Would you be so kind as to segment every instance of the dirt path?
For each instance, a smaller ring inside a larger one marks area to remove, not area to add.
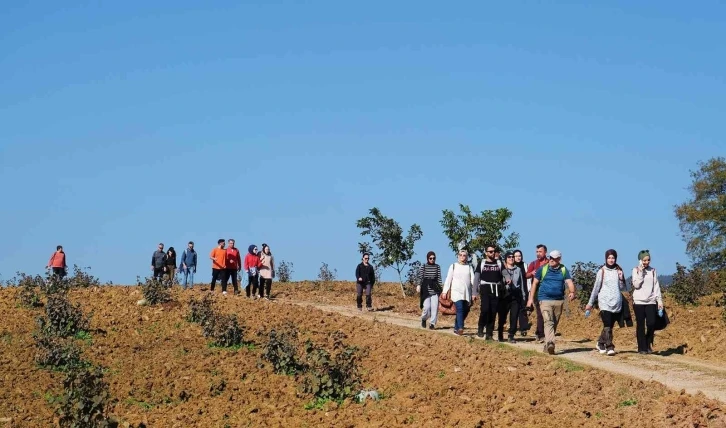
[[[596,343],[564,337],[558,337],[556,356],[581,364],[623,375],[634,377],[646,381],[657,381],[676,391],[684,390],[691,395],[700,392],[709,397],[726,403],[726,367],[720,366],[678,355],[661,356],[657,355],[640,355],[633,351],[623,351],[612,357],[601,355],[593,348]],[[351,317],[358,317],[420,330],[420,318],[384,310],[378,310],[371,312],[361,312],[351,306],[340,306],[310,302],[279,299],[277,302],[302,306],[311,306],[318,309]],[[517,349],[542,352],[542,345],[536,343],[530,338],[519,338],[516,344],[503,343]],[[446,325],[431,332],[433,334],[444,334],[453,335],[450,326],[453,322],[452,317],[445,317],[441,324]],[[469,327],[464,335],[480,340]]]

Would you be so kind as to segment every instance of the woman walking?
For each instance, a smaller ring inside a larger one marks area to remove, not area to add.
[[[597,349],[602,354],[606,353],[610,356],[615,355],[615,351],[613,341],[613,327],[615,323],[620,316],[623,309],[623,305],[628,303],[623,301],[623,297],[621,291],[625,290],[625,277],[621,268],[617,263],[617,252],[613,249],[608,249],[605,254],[606,262],[598,272],[596,278],[589,302],[586,306],[586,310],[591,310],[596,299],[597,299],[603,325],[603,329],[597,343]]]
[[[527,279],[525,278],[527,270],[527,266],[523,258],[523,254],[521,250],[517,249],[514,252],[514,263],[521,270],[523,282],[522,291],[523,298],[520,304],[520,308],[518,320],[519,325],[518,326],[521,336],[526,336],[530,326],[529,324],[528,313],[526,309],[526,303],[529,297],[529,288]]]
[[[447,275],[442,293],[455,303],[456,311],[454,329],[454,333],[459,336],[463,335],[464,327],[464,322],[469,313],[472,302],[472,286],[474,283],[474,270],[468,263],[468,252],[465,250],[460,250],[458,254],[458,261],[449,267]]]
[[[636,322],[636,330],[638,349],[639,354],[647,354],[653,352],[652,348],[657,312],[663,311],[663,304],[661,292],[656,270],[650,266],[651,258],[650,254],[648,250],[643,250],[638,253],[639,265],[632,270],[632,279],[634,307]]]
[[[260,266],[259,270],[261,283],[260,286],[260,293],[266,300],[270,300],[271,287],[273,278],[275,277],[275,271],[274,258],[271,253],[270,248],[267,244],[263,243],[262,246],[262,251],[260,257]]]
[[[362,299],[363,291],[365,291],[366,299],[366,309],[369,311],[373,311],[372,302],[372,288],[376,281],[374,268],[369,262],[370,257],[369,253],[364,253],[362,257],[362,261],[356,268],[355,274],[356,278],[356,303],[358,311],[362,311]]]
[[[506,289],[506,296],[499,301],[500,308],[498,330],[498,336],[501,342],[503,337],[504,323],[507,313],[509,317],[508,342],[515,343],[515,335],[520,314],[523,310],[524,306],[524,302],[523,298],[524,294],[523,289],[526,287],[523,280],[524,274],[520,267],[515,264],[515,259],[514,252],[508,251],[505,255],[505,265],[502,272]]]
[[[429,320],[429,329],[434,330],[437,321],[439,296],[442,289],[442,279],[440,266],[435,263],[436,259],[436,254],[432,251],[427,252],[427,261],[419,270],[417,290],[420,294],[420,307],[422,308],[421,323],[421,328],[426,328],[426,321]]]
[[[168,287],[172,287],[175,281],[176,268],[177,264],[177,256],[174,247],[169,247],[168,251],[167,251],[165,263],[166,267],[166,275],[168,275]]]
[[[61,278],[65,277],[67,273],[67,269],[66,254],[65,254],[62,246],[58,244],[56,251],[52,254],[46,267],[46,269],[52,269],[52,273],[55,277]]]

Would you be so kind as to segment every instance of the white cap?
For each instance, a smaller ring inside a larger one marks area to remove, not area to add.
[[[562,256],[561,252],[557,250],[554,250],[549,253],[550,258],[557,259],[561,258]]]

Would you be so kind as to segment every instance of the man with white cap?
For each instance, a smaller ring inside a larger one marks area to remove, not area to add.
[[[565,294],[565,285],[569,290],[568,297],[571,302],[575,299],[575,285],[565,266],[560,263],[562,256],[561,251],[553,250],[549,255],[549,263],[541,267],[535,273],[527,306],[532,308],[535,295],[539,302],[544,321],[545,339],[545,351],[551,355],[555,353],[555,338],[557,326],[563,310]]]

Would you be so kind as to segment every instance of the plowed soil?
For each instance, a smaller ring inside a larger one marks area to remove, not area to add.
[[[284,302],[288,300],[352,304],[351,284],[336,284],[327,289],[318,285],[297,284],[274,285],[277,301],[249,300],[241,297],[214,295],[222,311],[238,314],[247,328],[246,338],[257,346],[236,351],[210,348],[198,325],[185,322],[189,299],[206,293],[201,289],[174,292],[175,302],[161,307],[136,306],[141,296],[138,287],[108,287],[70,291],[71,301],[80,302],[86,312],[92,312],[92,339],[84,345],[84,357],[109,369],[106,375],[115,403],[112,410],[125,424],[160,427],[315,426],[560,426],[726,426],[723,403],[706,397],[674,391],[657,382],[648,382],[576,364],[562,358],[481,341],[348,316]],[[328,403],[321,409],[305,410],[312,397],[298,396],[296,378],[274,374],[269,366],[259,362],[267,331],[290,321],[296,324],[304,337],[320,340],[338,329],[348,335],[348,343],[369,349],[363,361],[364,388],[377,390],[383,397],[379,401]],[[22,309],[15,304],[16,289],[1,289],[0,302],[0,426],[45,427],[54,424],[53,406],[47,401],[59,393],[63,374],[35,367],[32,336],[39,310]],[[375,290],[376,309],[418,315],[418,297],[402,299],[394,286],[384,286]],[[577,324],[565,320],[562,331]],[[474,327],[476,310],[466,324]],[[666,335],[656,342],[663,347]]]

